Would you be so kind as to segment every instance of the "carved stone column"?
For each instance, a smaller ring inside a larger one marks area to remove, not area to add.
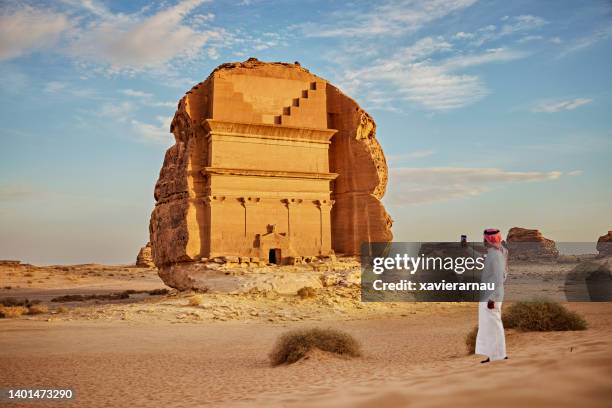
[[[331,210],[334,203],[334,200],[323,199],[325,200],[315,200],[314,202],[320,210],[320,242],[321,246],[320,251],[322,255],[326,255],[330,252],[331,248]]]
[[[293,233],[294,235],[296,231],[295,228],[292,228],[292,223],[299,220],[299,216],[296,214],[297,210],[297,206],[303,202],[303,199],[288,198],[281,200],[287,208],[287,223],[288,227],[287,232],[288,237],[291,239]]]
[[[253,232],[253,221],[255,220],[256,216],[254,207],[262,200],[258,197],[240,197],[239,200],[244,208],[244,236],[247,237],[249,233]]]
[[[222,230],[217,227],[217,224],[222,218],[219,207],[225,202],[226,198],[225,196],[214,195],[210,195],[203,198],[204,204],[209,208],[208,213],[208,227],[207,236],[208,240],[205,244],[206,249],[205,250],[206,256],[214,256],[219,252],[221,252],[220,247],[219,236],[214,233]]]

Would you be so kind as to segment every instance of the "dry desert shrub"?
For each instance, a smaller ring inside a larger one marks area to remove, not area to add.
[[[277,342],[269,356],[271,362],[274,367],[283,364],[291,364],[296,362],[303,358],[310,351],[315,349],[344,356],[355,357],[359,357],[361,354],[360,344],[350,335],[341,331],[332,329],[322,329],[315,328],[311,329],[301,329],[288,332],[282,335]]]
[[[34,304],[29,307],[27,313],[28,315],[32,315],[43,314],[48,313],[48,308],[46,305],[40,304]]]
[[[466,335],[465,342],[468,350],[468,354],[475,354],[476,339],[478,331],[478,326],[476,326]]]
[[[27,312],[28,309],[22,306],[0,306],[0,318],[15,318],[20,316]]]
[[[502,313],[503,323],[505,328],[514,328],[523,331],[564,331],[585,330],[587,327],[587,322],[583,317],[576,313],[567,309],[562,305],[556,302],[547,300],[535,300],[533,301],[523,301],[515,303],[508,308]]]
[[[202,295],[193,295],[189,300],[189,306],[199,306],[203,303],[204,299]]]
[[[301,298],[303,299],[310,298],[314,298],[316,295],[316,291],[313,287],[305,286],[307,287],[303,287],[297,291],[297,295]]]
[[[61,306],[56,309],[55,308],[56,313],[60,314],[65,313],[66,313],[70,310],[67,307]]]

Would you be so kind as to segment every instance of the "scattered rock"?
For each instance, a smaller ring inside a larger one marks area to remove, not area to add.
[[[298,290],[297,293],[298,296],[303,299],[316,297],[316,291],[314,288],[310,287],[303,287]]]
[[[574,255],[559,255],[558,259],[557,257],[557,262],[561,263],[565,263],[568,264],[580,262],[580,258],[578,256]]]

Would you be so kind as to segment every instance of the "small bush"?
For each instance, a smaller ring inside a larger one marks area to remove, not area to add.
[[[48,313],[48,308],[46,305],[40,304],[36,304],[29,307],[27,313],[28,315],[32,315],[43,314]]]
[[[515,303],[508,308],[502,313],[503,323],[505,328],[515,328],[522,331],[563,331],[584,330],[588,327],[585,319],[576,313],[567,309],[562,305],[554,301],[542,300],[536,300],[527,302],[525,301]]]
[[[0,306],[0,318],[15,318],[20,316],[27,312],[26,308],[22,306]]]
[[[478,331],[478,326],[476,326],[466,335],[465,342],[468,350],[468,354],[475,354],[476,340],[477,335]]]
[[[67,307],[61,306],[57,308],[56,311],[59,314],[66,313],[70,310]]]
[[[303,287],[297,291],[297,295],[301,298],[303,299],[310,298],[314,298],[316,295],[316,291],[314,288],[310,287],[306,286],[308,287]]]
[[[195,295],[189,299],[189,306],[199,306],[203,303],[204,299],[202,295]]]
[[[278,340],[269,356],[273,366],[277,366],[283,364],[291,364],[296,362],[303,358],[308,352],[314,349],[337,354],[343,356],[357,357],[361,355],[360,346],[358,342],[350,335],[341,331],[330,329],[304,329],[291,331],[284,334]]]

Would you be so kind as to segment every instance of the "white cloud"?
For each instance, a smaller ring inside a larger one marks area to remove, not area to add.
[[[531,15],[520,15],[507,19],[508,23],[503,25],[500,31],[500,35],[506,35],[524,31],[534,30],[543,26],[547,23],[545,20],[539,17]]]
[[[554,101],[542,102],[532,108],[532,112],[536,112],[553,113],[566,110],[573,110],[579,107],[587,104],[593,101],[592,99],[586,98],[575,98],[575,99],[559,101]]]
[[[201,26],[206,25],[204,24],[214,20],[215,16],[213,13],[208,13],[204,14],[200,14],[196,15],[191,18],[191,22],[196,25]]]
[[[454,38],[461,39],[470,39],[474,37],[474,33],[458,32],[454,35]]]
[[[190,59],[196,56],[207,41],[217,36],[217,32],[196,30],[184,22],[186,16],[205,1],[203,0],[184,0],[173,6],[163,9],[150,16],[144,16],[139,13],[133,14],[115,14],[99,11],[99,17],[75,32],[69,46],[69,53],[77,59],[109,66],[113,71],[130,70],[139,70],[163,65],[176,58]]]
[[[213,47],[209,47],[211,48],[208,48],[207,53],[208,57],[212,59],[212,60],[216,60],[220,58],[220,55],[217,49]]]
[[[581,170],[575,170],[565,173],[569,176],[579,176],[583,174],[583,171]]]
[[[491,190],[495,187],[507,183],[533,182],[557,180],[563,173],[559,171],[541,172],[511,172],[496,168],[472,168],[436,167],[434,168],[391,168],[390,173],[389,203],[393,205],[405,205],[440,201],[477,196]]]
[[[60,38],[61,34],[71,27],[66,15],[51,11],[34,8],[30,6],[22,6],[21,8],[4,10],[0,16],[0,60],[6,60],[22,56],[30,52],[48,47],[54,45]]]
[[[136,90],[131,89],[123,89],[119,92],[124,95],[135,98],[143,105],[154,107],[176,107],[176,102],[166,102],[156,101],[153,94],[147,92]]]
[[[486,43],[508,37],[513,36],[523,36],[517,41],[522,43],[541,38],[540,36],[534,35],[529,35],[528,32],[538,29],[547,24],[547,21],[538,16],[528,15],[521,15],[517,16],[506,16],[501,19],[504,23],[500,27],[491,24],[480,28],[472,32],[459,32],[454,35],[454,38],[465,41],[472,46],[479,47]]]
[[[211,0],[181,0],[170,6],[163,2],[158,10],[152,10],[152,6],[146,6],[134,13],[111,12],[102,2],[91,0],[62,0],[63,5],[38,6],[19,5],[0,11],[0,60],[15,58],[40,49],[49,49],[70,56],[87,69],[93,69],[90,64],[102,66],[109,72],[130,72],[152,69],[166,68],[170,61],[174,66],[199,57],[206,43],[224,44],[230,36],[221,29],[206,28],[214,18],[213,13],[200,13],[190,16],[200,5]],[[54,11],[61,7],[65,12]]]
[[[334,22],[329,25],[325,24],[307,23],[294,27],[300,29],[304,35],[311,37],[360,37],[383,36],[398,36],[407,32],[416,31],[428,23],[434,21],[452,13],[466,8],[474,4],[477,0],[388,0],[380,3],[374,2],[375,6],[369,10],[356,10],[346,7],[343,11],[330,14]]]
[[[134,130],[142,141],[152,143],[169,145],[174,141],[173,136],[170,132],[170,126],[172,121],[172,117],[157,116],[156,119],[158,123],[156,124],[145,123],[137,120],[132,120],[131,123]]]
[[[600,42],[608,40],[612,37],[612,26],[606,26],[606,27],[598,29],[594,31],[589,35],[582,37],[576,39],[568,43],[568,45],[561,53],[558,57],[564,57],[571,54],[582,51],[591,47]]]
[[[483,52],[472,54],[465,54],[450,58],[443,62],[442,66],[448,70],[453,70],[491,63],[511,61],[525,57],[526,53],[504,48],[496,48],[494,49],[489,49]]]
[[[179,102],[173,102],[169,101],[165,102],[161,101],[145,101],[144,104],[148,106],[157,107],[167,107],[176,108],[178,103]]]
[[[44,91],[48,93],[56,93],[61,91],[65,89],[66,88],[66,84],[61,82],[55,81],[51,81],[47,83],[46,83],[44,87]]]
[[[523,43],[531,42],[534,41],[543,40],[544,38],[543,36],[537,35],[528,35],[519,39],[517,42],[522,44]],[[550,41],[554,43],[555,42],[551,39]]]
[[[478,101],[490,93],[478,76],[457,72],[473,66],[497,62],[504,62],[524,57],[524,53],[501,48],[470,54],[459,54],[436,61],[431,60],[433,56],[450,52],[453,48],[451,44],[441,38],[426,37],[418,41],[414,45],[399,50],[388,59],[376,61],[368,67],[354,70],[347,70],[341,81],[343,87],[352,92],[384,82],[391,84],[387,97],[413,102],[432,110],[447,110],[462,107]]]
[[[101,117],[114,119],[112,120],[117,121],[124,122],[128,121],[130,116],[134,110],[134,105],[128,101],[118,103],[116,102],[108,102],[103,104],[98,111],[95,112],[96,115]]]
[[[130,89],[124,89],[120,91],[123,95],[139,98],[152,98],[153,94],[141,91]]]

